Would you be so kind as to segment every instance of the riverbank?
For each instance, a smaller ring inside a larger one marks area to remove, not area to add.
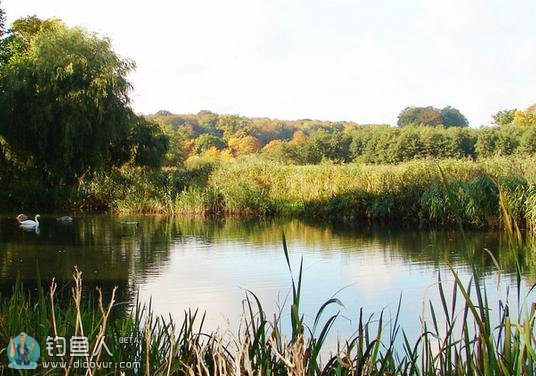
[[[335,220],[405,224],[421,224],[427,226],[452,226],[460,219],[464,225],[481,228],[500,227],[499,191],[497,181],[504,191],[514,217],[522,227],[532,228],[536,227],[536,158],[497,158],[480,162],[453,160],[425,160],[408,162],[396,165],[331,164],[310,166],[292,166],[270,163],[255,159],[247,159],[233,163],[225,163],[218,166],[201,165],[183,171],[151,172],[144,170],[130,170],[125,174],[105,175],[86,192],[115,211],[131,213],[149,213],[251,216],[292,216]],[[107,187],[115,187],[112,192]]]
[[[521,228],[536,229],[536,157],[510,157],[486,159],[477,162],[469,160],[417,160],[394,165],[328,164],[299,166],[278,164],[253,157],[215,164],[200,161],[184,169],[153,170],[138,168],[119,169],[84,180],[75,191],[40,191],[34,187],[10,187],[10,192],[0,192],[6,199],[3,204],[12,205],[7,210],[15,208],[39,210],[39,202],[49,210],[56,210],[60,205],[64,210],[131,213],[150,213],[211,216],[284,216],[356,222],[367,222],[440,227],[460,224],[476,228],[500,228],[501,214],[499,202],[499,189],[503,192],[512,215]]]

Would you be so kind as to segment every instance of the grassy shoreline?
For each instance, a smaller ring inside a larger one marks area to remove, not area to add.
[[[281,165],[254,159],[249,159],[217,166],[203,165],[183,171],[151,172],[144,170],[130,170],[117,176],[101,175],[102,180],[90,186],[86,193],[109,205],[112,211],[127,213],[145,213],[248,216],[256,217],[273,216],[285,216],[356,222],[372,222],[435,226],[453,226],[459,218],[465,226],[480,228],[499,228],[501,220],[498,183],[506,194],[512,214],[522,228],[536,228],[536,158],[497,158],[480,162],[453,160],[421,160],[392,165],[364,165],[360,164],[295,166]],[[109,192],[101,188],[122,186],[120,191]],[[448,198],[446,187],[452,192],[452,197]],[[124,179],[122,184],[118,184],[116,179]]]
[[[508,157],[488,159],[480,161],[446,159],[442,160],[423,159],[392,165],[375,165],[359,164],[283,165],[253,157],[219,164],[200,163],[185,169],[154,170],[139,168],[125,168],[99,174],[83,181],[77,189],[69,191],[46,191],[38,193],[35,187],[10,187],[5,204],[24,209],[29,208],[56,210],[60,207],[65,210],[141,214],[152,214],[255,217],[282,216],[353,222],[392,223],[435,227],[454,226],[460,221],[465,226],[475,228],[499,228],[501,224],[501,213],[499,205],[499,186],[507,199],[512,215],[521,228],[536,229],[536,157]]]

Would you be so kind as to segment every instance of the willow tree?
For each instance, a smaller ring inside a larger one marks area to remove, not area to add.
[[[121,164],[130,158],[129,134],[136,118],[129,106],[129,94],[131,87],[126,77],[133,67],[133,63],[118,56],[112,49],[109,40],[88,32],[83,29],[66,27],[60,20],[39,20],[36,16],[15,21],[6,42],[10,54],[0,69],[0,134],[9,144],[12,151],[17,154],[17,158],[38,171],[44,183],[51,184],[72,183],[85,174],[108,165]]]

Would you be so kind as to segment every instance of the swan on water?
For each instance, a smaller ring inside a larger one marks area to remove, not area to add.
[[[27,229],[37,228],[39,227],[39,223],[38,218],[39,220],[40,216],[38,213],[35,217],[35,220],[32,220],[28,219],[20,222],[20,227]]]

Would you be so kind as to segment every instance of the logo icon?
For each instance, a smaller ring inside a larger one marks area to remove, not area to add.
[[[10,338],[10,340],[7,351],[9,362],[10,362],[8,366],[13,369],[33,369],[37,368],[37,364],[40,354],[40,349],[39,345],[35,339],[23,332],[14,338]]]

